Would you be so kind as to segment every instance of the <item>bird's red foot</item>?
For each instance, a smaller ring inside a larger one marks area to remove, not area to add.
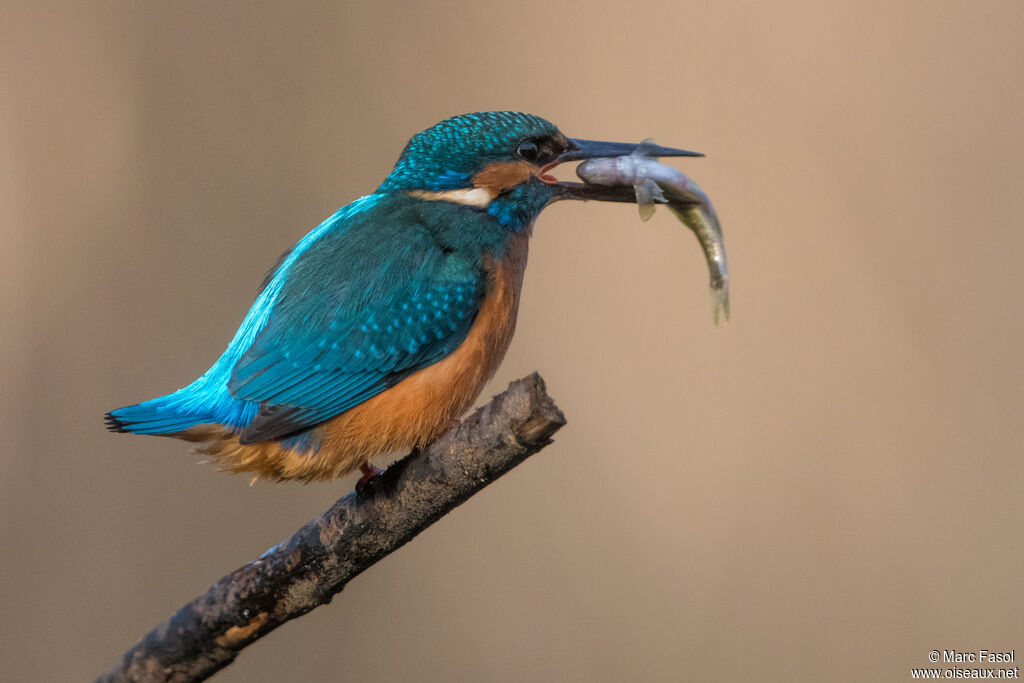
[[[355,485],[356,494],[362,497],[369,496],[372,492],[376,477],[377,478],[385,471],[369,463],[365,463],[359,467],[362,475]]]

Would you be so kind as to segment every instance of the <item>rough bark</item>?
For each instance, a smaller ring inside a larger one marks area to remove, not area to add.
[[[543,380],[535,373],[516,382],[420,453],[407,456],[373,480],[369,492],[344,496],[321,515],[308,522],[289,539],[270,548],[261,557],[228,574],[141,639],[99,681],[201,681],[231,663],[242,649],[282,624],[329,602],[351,579],[400,546],[494,480],[549,443],[554,432],[566,423],[563,415],[545,391]]]

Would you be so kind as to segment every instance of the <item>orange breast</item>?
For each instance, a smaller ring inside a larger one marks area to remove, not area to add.
[[[240,446],[235,436],[226,434],[199,450],[215,457],[224,469],[237,472],[247,471],[271,479],[327,480],[344,475],[377,456],[425,445],[442,433],[471,406],[499,366],[514,334],[528,246],[529,230],[512,236],[506,256],[499,261],[487,260],[488,284],[486,296],[465,340],[456,350],[442,360],[411,375],[393,387],[321,425],[322,445],[316,453],[299,453],[283,448],[276,441]]]

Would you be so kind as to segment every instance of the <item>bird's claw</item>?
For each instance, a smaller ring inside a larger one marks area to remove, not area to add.
[[[359,468],[362,475],[355,485],[355,489],[357,496],[365,498],[371,496],[376,488],[376,484],[380,475],[385,471],[369,463],[365,463]]]

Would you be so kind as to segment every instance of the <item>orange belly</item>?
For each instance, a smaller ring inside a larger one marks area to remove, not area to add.
[[[471,406],[499,366],[510,343],[515,329],[522,280],[526,262],[529,233],[525,231],[511,236],[507,253],[501,261],[487,263],[489,288],[466,339],[458,348],[439,362],[415,372],[393,387],[315,428],[322,443],[316,452],[301,452],[289,449],[276,440],[241,446],[236,435],[218,425],[199,425],[181,436],[189,440],[207,442],[195,450],[213,457],[222,469],[232,472],[251,472],[258,478],[311,481],[332,479],[347,474],[377,456],[425,445],[435,439]]]

